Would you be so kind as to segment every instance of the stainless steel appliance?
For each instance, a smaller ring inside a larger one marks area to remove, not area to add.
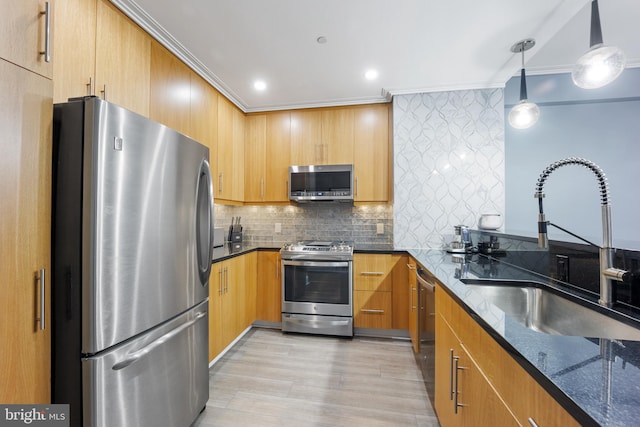
[[[426,388],[432,405],[434,405],[435,391],[435,299],[436,286],[433,279],[423,268],[419,267],[416,270],[416,277],[418,285],[418,298],[419,302],[418,321],[419,351],[416,355],[417,361],[421,369]]]
[[[286,332],[297,332],[330,335],[353,336],[353,244],[348,242],[302,241],[295,243],[287,244],[280,250],[282,261],[282,330]]]
[[[289,171],[289,196],[290,200],[301,203],[305,202],[324,201],[353,202],[354,196],[354,189],[353,164],[345,164],[343,165],[319,165],[297,166],[290,166]]]
[[[70,404],[70,426],[120,426],[189,426],[204,408],[208,398],[208,280],[211,267],[213,240],[213,201],[208,148],[164,126],[95,97],[85,97],[54,105],[54,168],[52,332],[52,402]]]

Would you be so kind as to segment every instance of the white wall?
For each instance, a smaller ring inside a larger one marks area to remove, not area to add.
[[[441,247],[451,240],[454,225],[463,224],[476,228],[480,213],[505,213],[504,120],[504,101],[502,89],[486,89],[393,96],[393,107],[394,169],[394,247],[399,249],[414,248]]]

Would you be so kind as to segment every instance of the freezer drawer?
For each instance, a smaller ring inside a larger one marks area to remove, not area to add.
[[[152,426],[165,427],[189,426],[204,408],[208,399],[208,300],[191,310],[141,336],[118,347],[82,361],[83,379],[83,415],[85,427],[105,427],[112,426],[127,427]]]

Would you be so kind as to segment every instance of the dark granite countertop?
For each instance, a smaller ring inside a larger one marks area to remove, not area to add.
[[[521,280],[529,280],[546,283],[544,276],[477,255],[465,257],[465,262],[442,250],[415,249],[406,251],[446,286],[446,290],[508,352],[569,412],[583,425],[622,426],[638,425],[640,418],[640,341],[607,341],[615,356],[609,362],[602,357],[600,339],[584,337],[552,335],[531,330],[514,319],[459,280],[464,277]]]
[[[252,241],[250,242],[243,242],[237,247],[232,246],[230,243],[225,243],[223,246],[214,248],[212,260],[212,264],[218,262],[254,251],[259,250],[278,250],[282,247],[282,243]],[[354,253],[406,253],[406,250],[394,250],[393,246],[389,244],[356,244],[354,248]]]
[[[229,243],[226,243],[222,246],[213,248],[212,264],[231,258],[249,253],[253,251],[262,250],[279,250],[282,245],[269,242],[244,242],[238,245],[233,245]]]

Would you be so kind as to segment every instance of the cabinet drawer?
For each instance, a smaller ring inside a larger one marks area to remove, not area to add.
[[[392,292],[354,291],[354,326],[364,328],[373,328],[390,329],[392,326]]]
[[[392,269],[400,257],[389,254],[355,254],[353,263],[354,269],[354,290],[367,291],[392,291],[393,281]]]

